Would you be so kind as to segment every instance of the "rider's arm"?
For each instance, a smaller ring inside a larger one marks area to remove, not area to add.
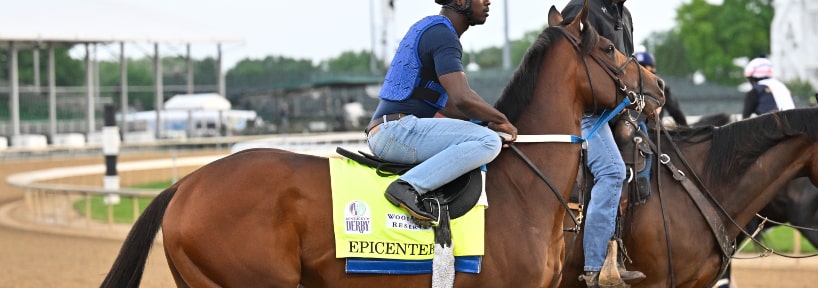
[[[742,119],[746,119],[750,117],[755,111],[758,104],[758,100],[759,96],[755,88],[746,93],[744,101],[743,113],[742,114]]]
[[[442,85],[446,90],[449,95],[447,106],[453,106],[449,109],[455,109],[469,119],[481,121],[489,123],[489,127],[512,135],[512,138],[516,138],[517,130],[509,121],[506,116],[490,105],[484,100],[473,90],[470,87],[464,72],[460,71],[446,74],[439,77]]]
[[[669,113],[678,126],[679,125],[687,126],[686,118],[682,111],[676,98],[672,95],[669,87],[666,85],[664,90],[665,94],[666,103],[664,106],[665,110]]]
[[[446,105],[443,109],[439,111],[439,113],[449,118],[459,119],[464,120],[471,120],[464,114],[451,104],[452,102],[453,101],[448,101]]]
[[[436,75],[448,95],[448,99],[444,109],[440,111],[444,116],[462,119],[475,120],[488,123],[488,128],[502,132],[512,135],[510,141],[516,139],[517,130],[502,113],[489,104],[470,87],[462,65],[462,47],[455,33],[443,33],[447,30],[440,30],[441,26],[433,27],[423,35],[419,45],[421,56],[427,51],[432,55]]]

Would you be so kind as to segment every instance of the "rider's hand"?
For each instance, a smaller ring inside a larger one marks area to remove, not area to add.
[[[503,147],[508,147],[507,143],[514,142],[517,137],[517,128],[512,124],[507,122],[505,123],[499,123],[491,122],[488,124],[488,128],[492,129],[492,130],[506,134],[506,135],[501,134],[501,137],[504,143]]]

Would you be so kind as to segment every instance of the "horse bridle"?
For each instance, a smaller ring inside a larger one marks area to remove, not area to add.
[[[631,55],[621,66],[616,67],[605,61],[595,54],[591,53],[589,55],[599,66],[606,68],[604,70],[614,82],[617,88],[617,96],[621,95],[623,98],[627,97],[630,101],[636,105],[634,110],[641,113],[645,106],[645,98],[643,81],[643,77],[641,69],[637,69],[638,73],[638,91],[630,90],[619,75],[632,63],[639,65],[635,60],[635,56]],[[563,26],[555,26],[569,41],[576,50],[581,53],[580,40]],[[585,58],[581,56],[591,89],[592,98],[594,101],[594,111],[597,111],[597,105],[596,98],[593,87],[593,82],[588,64]]]

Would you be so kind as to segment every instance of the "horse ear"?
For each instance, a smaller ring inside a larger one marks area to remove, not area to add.
[[[583,5],[582,8],[574,18],[567,26],[571,28],[570,30],[574,31],[575,33],[582,34],[585,28],[585,23],[587,23],[589,13],[588,12],[588,1],[586,0]]]
[[[585,23],[588,23],[589,14],[589,7],[588,0],[586,0],[584,3],[583,7],[579,13],[577,17],[577,18],[581,20],[579,24],[579,27],[580,33],[584,33],[585,26],[584,28]]]
[[[551,26],[558,26],[563,20],[563,18],[561,14],[556,8],[553,4],[549,10],[548,17],[548,25]]]

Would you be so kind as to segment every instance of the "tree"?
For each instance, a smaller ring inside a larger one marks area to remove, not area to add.
[[[259,60],[246,58],[237,63],[234,67],[227,72],[226,79],[228,87],[240,91],[263,91],[291,87],[299,87],[305,85],[309,82],[317,68],[312,64],[311,60],[301,59],[295,59],[287,57],[277,56],[270,56]]]
[[[349,51],[342,52],[338,57],[327,60],[321,66],[325,68],[327,72],[336,73],[338,72],[359,74],[370,73],[370,60],[371,55],[370,51],[363,50],[359,52]]]
[[[476,53],[471,54],[475,56],[472,58],[473,62],[477,63],[481,69],[498,69],[502,67],[502,48],[497,46],[493,46],[481,50]]]
[[[667,75],[685,77],[696,71],[695,69],[687,59],[687,53],[678,30],[669,30],[662,32],[653,32],[649,38],[650,40],[643,43],[647,48],[654,55],[657,68],[660,74]]]
[[[55,46],[55,80],[57,86],[79,86],[85,84],[84,72],[85,70],[83,61],[71,58],[68,51],[73,47],[69,46],[58,46]],[[34,81],[33,56],[32,50],[18,50],[18,77],[20,85],[33,85]],[[41,47],[39,55],[40,81],[40,86],[47,86],[48,52],[47,48]],[[8,78],[8,70],[10,58],[9,54],[9,50],[0,50],[0,78],[0,82],[5,82]]]
[[[509,44],[510,48],[512,70],[516,69],[525,54],[546,27],[545,25],[541,30],[532,30],[525,33],[522,38],[515,40],[511,40]],[[482,69],[498,69],[502,67],[502,47],[497,46],[493,46],[482,49],[475,53],[469,53],[475,55],[473,61],[477,63]]]
[[[724,0],[722,5],[712,5],[703,0],[693,0],[678,7],[676,19],[678,35],[684,49],[684,59],[691,64],[690,69],[701,71],[710,81],[727,84],[735,84],[744,81],[741,70],[733,64],[733,59],[740,57],[754,57],[760,54],[768,54],[770,45],[769,39],[770,31],[770,26],[773,16],[772,0]],[[667,45],[659,45],[659,47],[672,47]],[[677,38],[668,38],[675,41]]]

